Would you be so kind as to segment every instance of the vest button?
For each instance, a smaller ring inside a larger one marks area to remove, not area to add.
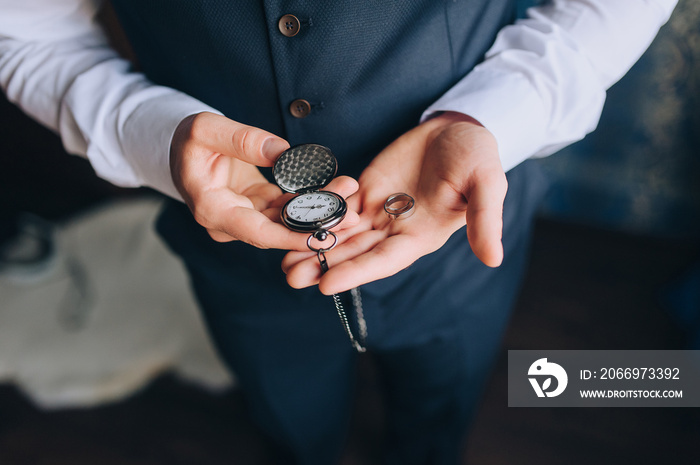
[[[295,99],[290,105],[289,110],[292,116],[299,119],[304,118],[309,115],[311,110],[311,106],[309,102],[303,99]]]
[[[301,25],[299,19],[295,16],[290,14],[286,14],[279,19],[278,24],[279,31],[286,37],[291,37],[295,36],[299,33]]]

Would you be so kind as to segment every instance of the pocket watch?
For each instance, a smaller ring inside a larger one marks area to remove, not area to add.
[[[334,248],[338,240],[337,236],[330,230],[341,222],[347,213],[347,204],[344,198],[333,192],[320,190],[333,179],[337,171],[337,160],[329,148],[316,144],[305,144],[292,147],[282,153],[273,166],[273,177],[278,186],[286,192],[297,194],[284,205],[281,212],[281,220],[286,227],[297,232],[310,233],[307,242],[308,249],[316,253],[323,274],[329,269],[325,253]],[[366,335],[366,323],[364,319],[359,288],[351,290],[353,304],[355,308],[360,332],[357,340],[354,335],[340,295],[335,293],[332,298],[342,325],[354,348],[360,353],[366,350],[363,345]],[[312,239],[319,241],[320,246],[315,248],[312,244]],[[325,241],[330,238],[331,244],[324,246]]]
[[[278,186],[286,192],[298,194],[286,203],[281,212],[281,218],[284,225],[293,231],[314,233],[320,230],[328,230],[339,224],[347,214],[347,205],[345,199],[335,193],[321,190],[333,179],[337,171],[337,160],[330,150],[323,146],[315,144],[305,144],[292,147],[281,154],[275,163],[273,169],[273,177]]]

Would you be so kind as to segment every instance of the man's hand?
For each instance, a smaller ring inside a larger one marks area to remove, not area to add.
[[[331,269],[322,275],[315,255],[302,252],[289,252],[282,263],[291,287],[301,288],[317,284],[324,294],[336,293],[392,275],[407,267],[417,259],[440,248],[452,234],[466,224],[469,242],[476,256],[487,265],[493,267],[500,265],[504,254],[501,242],[503,204],[507,188],[507,182],[500,161],[496,142],[491,133],[471,118],[457,113],[445,113],[427,121],[402,136],[380,153],[360,176],[358,193],[348,199],[349,206],[360,213],[360,224],[338,233],[339,245],[326,255]],[[415,212],[410,218],[390,220],[382,209],[387,197],[398,192],[408,193],[416,199]]]
[[[170,162],[172,175],[175,185],[192,212],[197,222],[206,228],[212,238],[220,242],[240,240],[260,248],[275,248],[293,250],[308,250],[306,243],[308,235],[292,232],[280,223],[280,209],[291,195],[282,193],[280,188],[268,182],[256,166],[272,166],[282,151],[290,147],[286,141],[264,130],[244,125],[212,113],[201,113],[185,118],[178,126],[172,140]],[[357,182],[347,177],[338,177],[326,188],[345,197],[357,191]],[[355,224],[359,221],[356,212],[349,211],[340,228]]]

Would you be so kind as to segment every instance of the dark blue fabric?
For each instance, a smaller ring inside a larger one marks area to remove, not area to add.
[[[277,1],[153,0],[112,0],[138,59],[140,67],[154,82],[179,89],[209,104],[234,120],[266,129],[287,139],[292,145],[311,142],[331,147],[339,160],[341,174],[358,175],[369,160],[385,146],[416,123],[422,111],[476,64],[493,41],[496,32],[515,16],[514,0],[375,1]],[[277,22],[286,13],[293,13],[305,23],[297,36],[289,38],[279,33]],[[312,113],[304,120],[295,119],[288,111],[289,103],[298,98],[307,99],[313,106]]]
[[[385,374],[389,412],[387,464],[456,464],[462,435],[472,415],[495,354],[515,297],[526,260],[533,214],[546,185],[535,163],[529,161],[508,172],[509,191],[504,208],[504,263],[497,269],[487,268],[471,254],[464,229],[457,232],[440,250],[422,258],[398,275],[361,287],[368,330],[367,348],[376,356]],[[336,314],[331,298],[320,294],[316,289],[294,290],[287,286],[280,268],[282,251],[259,251],[239,242],[224,244],[213,242],[203,229],[190,220],[191,215],[184,205],[172,201],[159,219],[158,230],[185,262],[208,326],[221,355],[236,374],[249,397],[252,413],[267,433],[304,464],[330,464],[339,453],[349,418],[356,357]]]
[[[416,124],[423,110],[479,62],[500,28],[516,16],[515,0],[280,1],[113,0],[145,74],[155,81],[184,91],[216,107],[235,120],[267,129],[288,139],[291,144],[311,142],[329,146],[339,158],[339,172],[356,176],[383,147]],[[544,189],[534,164],[526,163],[509,173],[510,188],[504,212],[506,257],[500,269],[488,269],[472,255],[463,230],[456,233],[441,250],[422,258],[403,273],[362,287],[369,334],[367,344],[385,373],[389,407],[387,462],[392,463],[455,463],[461,436],[474,408],[516,294],[525,259],[532,215]],[[216,345],[247,393],[255,420],[300,464],[330,464],[338,455],[349,417],[356,359],[330,299],[313,288],[299,291],[288,288],[280,268],[283,251],[261,251],[239,242],[220,244],[211,240],[182,203],[170,202],[158,221],[158,230],[175,252],[183,258]],[[285,38],[277,29],[278,18],[290,12],[303,21],[300,34]],[[287,108],[296,97],[312,102],[312,113],[305,119],[293,119]]]

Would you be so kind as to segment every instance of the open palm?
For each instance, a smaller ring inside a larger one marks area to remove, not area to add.
[[[472,250],[488,266],[499,266],[503,253],[501,242],[503,200],[507,189],[507,182],[501,166],[495,140],[489,132],[472,119],[463,115],[448,113],[432,119],[403,135],[379,154],[361,175],[359,192],[348,199],[349,206],[360,213],[360,222],[355,226],[338,232],[339,245],[327,255],[331,270],[322,275],[318,263],[312,253],[290,252],[282,264],[292,287],[305,287],[317,284],[323,293],[330,294],[343,291],[371,281],[390,276],[405,268],[419,258],[440,248],[454,232],[467,224],[467,232]],[[409,219],[389,220],[383,209],[387,197],[396,192],[406,192],[416,199],[415,212]]]

